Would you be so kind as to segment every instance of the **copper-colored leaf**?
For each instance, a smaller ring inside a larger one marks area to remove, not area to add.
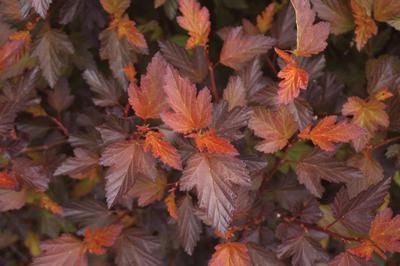
[[[167,101],[172,110],[164,112],[161,115],[162,120],[177,133],[188,133],[194,130],[197,130],[208,127],[211,122],[212,116],[212,112],[211,95],[207,87],[203,88],[197,95],[197,88],[189,80],[180,76],[178,72],[170,67],[166,70],[164,90],[167,96]]]
[[[400,12],[400,2],[396,0],[374,0],[373,3],[373,10],[374,18],[378,21],[383,22],[387,22],[398,30],[400,29],[400,20],[399,16]]]
[[[210,30],[211,25],[209,15],[209,10],[205,7],[201,7],[197,0],[179,0],[179,9],[183,16],[177,17],[177,21],[180,26],[190,32],[189,33],[190,37],[186,44],[186,48],[190,49],[196,46],[206,46],[208,41],[208,37]]]
[[[29,50],[31,46],[31,37],[29,31],[18,31],[13,33],[9,36],[8,41],[4,45],[0,47],[0,71],[2,71],[16,63],[23,56],[25,52]]]
[[[298,97],[300,93],[300,89],[306,90],[308,83],[308,73],[303,69],[299,67],[294,59],[290,55],[279,49],[275,47],[275,50],[279,56],[288,64],[283,68],[280,71],[277,75],[279,78],[283,79],[279,84],[278,99],[280,103],[287,104],[293,101],[297,97]]]
[[[363,48],[371,37],[377,34],[378,29],[376,24],[372,18],[368,15],[367,11],[363,6],[359,4],[357,0],[351,0],[351,5],[354,18],[356,27],[355,30],[355,40],[357,49],[360,50]]]
[[[249,128],[253,129],[256,135],[264,139],[262,142],[256,145],[256,149],[263,152],[269,153],[273,153],[281,149],[287,145],[288,141],[292,136],[298,129],[297,123],[294,120],[293,116],[285,108],[281,108],[275,112],[269,109],[258,107],[255,108],[252,116],[249,122]]]
[[[235,147],[226,139],[222,138],[218,136],[215,129],[211,127],[211,129],[203,131],[198,132],[194,134],[189,135],[194,138],[196,145],[200,152],[202,152],[206,151],[209,153],[216,153],[233,155],[237,155],[239,154]]]
[[[126,10],[130,6],[131,2],[130,0],[100,0],[100,2],[105,11],[110,14],[118,18],[119,17],[123,16],[122,15]]]
[[[293,51],[296,56],[310,57],[311,56],[319,53],[325,49],[327,45],[326,41],[328,37],[330,29],[329,28],[329,24],[325,22],[320,22],[313,24],[316,16],[315,12],[311,9],[309,0],[290,0],[293,6],[296,14],[297,36],[297,48]]]
[[[319,146],[322,150],[331,151],[335,148],[334,143],[345,143],[358,138],[364,134],[363,130],[357,126],[349,122],[345,121],[341,121],[336,123],[336,116],[328,116],[319,121],[319,122],[312,130],[310,125],[298,135],[302,139],[310,139],[314,144]]]
[[[128,192],[129,196],[136,197],[138,198],[138,206],[142,207],[146,206],[158,200],[161,200],[164,194],[165,188],[166,190],[167,180],[165,174],[160,172],[155,181],[143,176],[139,176],[136,181],[132,189]]]
[[[130,44],[142,51],[142,53],[146,53],[148,52],[148,48],[147,43],[142,33],[140,33],[136,27],[136,23],[132,20],[130,20],[128,15],[126,15],[121,19],[114,22],[117,23],[117,31],[119,39],[126,38]]]
[[[88,265],[86,256],[83,253],[83,242],[71,235],[67,234],[62,234],[58,239],[44,241],[40,246],[42,251],[42,254],[34,258],[31,266],[57,266],[61,265],[66,266],[84,266]]]
[[[147,68],[147,75],[142,75],[141,80],[140,88],[132,81],[128,89],[129,99],[130,104],[134,110],[136,115],[144,119],[159,118],[159,114],[164,111],[167,106],[165,95],[162,87],[164,83],[164,76],[166,72],[167,62],[163,58],[160,53],[157,53],[152,59]]]
[[[164,201],[167,207],[167,210],[169,214],[173,219],[178,220],[178,215],[176,201],[175,199],[176,195],[175,196],[175,191],[171,191],[165,199]]]
[[[196,187],[199,203],[199,207],[205,210],[207,219],[211,222],[213,227],[224,233],[227,228],[231,220],[231,216],[235,208],[235,201],[238,197],[237,190],[238,186],[250,187],[250,177],[245,165],[241,160],[227,155],[215,154],[198,153],[193,155],[188,159],[187,166],[184,170],[182,178],[180,180],[180,188],[186,192]]]
[[[22,191],[6,190],[0,189],[0,212],[2,212],[12,210],[16,210],[21,208],[26,204],[27,196],[27,190],[25,189],[20,190]]]
[[[353,122],[360,127],[367,129],[370,133],[374,133],[380,126],[385,128],[389,126],[389,118],[385,110],[385,104],[377,100],[373,99],[368,100],[364,100],[358,97],[349,97],[346,103],[343,107],[342,111],[343,115],[349,115],[353,116]]]
[[[0,189],[15,189],[18,185],[18,183],[15,178],[4,172],[0,172]]]
[[[261,14],[256,17],[256,24],[259,31],[264,34],[271,28],[274,16],[277,11],[277,6],[275,2],[272,2],[263,10]]]
[[[215,251],[208,265],[211,266],[251,266],[251,262],[246,245],[241,243],[233,242],[229,242],[231,243],[220,244],[215,247]]]
[[[111,247],[117,239],[123,228],[123,226],[119,224],[115,224],[107,227],[99,228],[93,230],[89,227],[85,229],[84,235],[83,246],[84,244],[84,249],[93,254],[98,254],[98,255],[106,253],[105,247]]]
[[[354,254],[371,260],[373,252],[375,252],[385,259],[386,257],[384,252],[400,252],[400,214],[393,217],[393,212],[390,208],[386,208],[378,213],[372,222],[370,231],[369,232],[369,239],[363,240],[359,246],[350,249],[349,251]]]
[[[274,39],[261,35],[255,35],[253,36],[245,34],[242,27],[236,27],[231,29],[225,41],[222,49],[220,55],[220,62],[225,65],[230,67],[236,70],[240,70],[245,63],[249,62],[256,57],[267,52],[275,43]]]
[[[63,213],[63,209],[62,208],[57,202],[53,201],[50,197],[43,193],[40,193],[39,196],[39,204],[42,208],[46,209],[52,213],[55,214],[59,215]]]

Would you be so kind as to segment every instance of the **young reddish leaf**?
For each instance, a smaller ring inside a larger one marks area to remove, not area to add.
[[[299,160],[296,166],[296,173],[298,177],[299,182],[305,185],[308,190],[314,195],[318,197],[321,197],[324,190],[323,186],[320,183],[321,179],[336,183],[343,182],[348,183],[354,180],[358,180],[363,178],[362,173],[358,169],[348,166],[343,162],[338,161],[333,158],[331,154],[316,149],[316,150],[303,158]]]
[[[178,216],[179,218],[177,222],[178,224],[178,233],[179,239],[186,252],[191,256],[195,247],[200,238],[201,230],[202,232],[202,227],[201,222],[195,214],[195,209],[192,202],[192,198],[189,196],[185,196],[181,202],[178,209]]]
[[[29,31],[18,31],[13,33],[9,36],[8,40],[0,49],[0,72],[10,67],[14,64],[30,49],[31,45],[31,36]]]
[[[324,22],[320,22],[313,24],[316,16],[315,12],[311,9],[309,0],[290,0],[293,6],[296,14],[297,36],[297,47],[293,52],[296,56],[309,57],[319,53],[325,49],[327,45],[326,41],[329,35],[330,28],[329,27],[329,23]]]
[[[125,74],[127,78],[131,83],[136,81],[136,77],[137,73],[135,66],[131,63],[129,64],[123,69]]]
[[[384,101],[394,96],[394,94],[388,89],[390,88],[385,87],[380,89],[372,93],[371,98],[375,100],[383,102]]]
[[[169,214],[173,219],[178,220],[178,214],[176,202],[175,197],[175,191],[171,191],[165,199],[164,201],[167,207],[167,210]]]
[[[342,109],[342,115],[349,115],[353,116],[353,122],[360,127],[368,130],[370,133],[374,133],[380,126],[385,128],[389,126],[389,118],[385,110],[385,104],[374,99],[364,100],[358,97],[349,97],[347,101],[344,105]]]
[[[152,59],[147,68],[147,75],[142,75],[141,80],[140,88],[139,89],[133,81],[128,88],[129,100],[130,104],[134,110],[136,115],[146,120],[152,118],[159,118],[160,113],[166,109],[167,105],[164,90],[163,92],[164,77],[166,73],[167,63],[163,58],[160,53],[157,53]]]
[[[215,247],[215,251],[208,265],[209,266],[251,266],[251,262],[246,245],[241,243],[233,242],[223,244],[219,244]]]
[[[108,206],[110,207],[114,204],[131,189],[136,179],[139,175],[143,175],[153,180],[157,177],[157,173],[154,160],[151,155],[143,150],[143,145],[137,141],[122,141],[124,142],[119,142],[109,145],[103,153],[99,164],[110,167],[107,171],[105,178],[106,180],[106,194]]]
[[[249,122],[249,128],[253,129],[256,135],[264,139],[261,143],[257,144],[255,148],[260,151],[267,153],[273,153],[281,149],[287,145],[288,141],[292,136],[298,129],[297,123],[294,120],[293,116],[285,108],[281,108],[275,112],[264,108],[258,107],[255,108],[252,116]]]
[[[312,130],[310,125],[300,133],[299,136],[302,139],[310,139],[314,144],[319,146],[322,150],[330,151],[334,150],[334,143],[344,143],[358,138],[364,134],[363,130],[357,126],[349,122],[345,121],[341,121],[336,124],[336,116],[328,116],[319,121],[319,122]]]
[[[222,49],[220,55],[220,61],[221,63],[238,71],[245,63],[249,62],[256,57],[267,52],[275,43],[275,39],[261,35],[257,35],[253,36],[245,34],[242,27],[236,27],[231,29],[225,41]]]
[[[232,155],[237,155],[239,154],[235,147],[227,140],[218,136],[215,129],[211,127],[211,129],[203,131],[198,132],[190,135],[189,136],[194,138],[197,147],[200,152],[206,151],[209,153],[216,153]]]
[[[244,106],[247,104],[246,95],[246,89],[244,84],[242,80],[239,76],[232,76],[229,80],[227,85],[223,92],[223,97],[228,103],[229,107],[229,111],[230,111],[236,107],[240,106]]]
[[[122,19],[114,21],[117,25],[116,24],[118,36],[119,39],[127,38],[126,39],[129,43],[135,47],[137,47],[142,53],[146,53],[148,52],[148,48],[147,43],[142,33],[140,33],[136,27],[136,23],[134,21],[130,20],[128,15],[125,15]]]
[[[248,171],[244,163],[240,160],[231,156],[216,154],[197,153],[193,155],[188,159],[187,166],[183,171],[183,175],[180,180],[180,188],[186,192],[196,187],[197,194],[199,201],[199,207],[205,209],[207,219],[212,223],[212,226],[222,232],[225,232],[230,222],[235,206],[235,201],[238,197],[237,190],[238,186],[250,187],[250,179]]]
[[[187,79],[180,76],[178,72],[170,67],[166,70],[164,90],[167,96],[167,101],[172,110],[161,113],[161,117],[164,122],[177,133],[189,133],[195,130],[206,128],[210,125],[212,118],[212,112],[211,95],[207,87],[203,88],[198,94],[195,86]]]
[[[260,32],[264,34],[268,32],[272,25],[274,15],[275,15],[278,10],[277,11],[277,6],[275,2],[272,2],[263,10],[261,14],[256,17],[256,24],[259,31]]]
[[[39,193],[39,206],[49,211],[54,214],[59,215],[63,214],[63,210],[61,206],[44,193]]]
[[[106,253],[105,247],[111,247],[114,243],[120,234],[123,228],[123,226],[119,224],[115,224],[107,227],[99,228],[93,230],[89,227],[85,229],[84,235],[83,246],[84,244],[84,249],[93,254],[101,255]]]
[[[112,15],[118,18],[122,16],[123,13],[127,10],[131,3],[131,1],[129,0],[100,0],[100,2],[105,11],[111,15]]]
[[[371,37],[377,34],[378,29],[376,24],[372,18],[368,15],[367,11],[363,6],[359,4],[357,0],[351,0],[351,4],[353,16],[355,21],[356,28],[355,29],[355,38],[356,46],[359,51],[363,48]]]
[[[146,206],[156,201],[161,200],[164,194],[165,188],[166,190],[167,180],[165,174],[160,172],[155,181],[143,176],[139,176],[136,181],[132,189],[128,193],[129,196],[138,198],[138,206],[142,207]]]
[[[15,189],[18,185],[18,183],[16,179],[8,174],[4,172],[0,172],[0,189]]]
[[[206,46],[208,41],[208,36],[210,32],[211,25],[210,21],[209,12],[206,7],[201,7],[197,0],[179,0],[179,9],[183,16],[177,17],[177,21],[180,26],[189,32],[190,37],[186,44],[186,48],[189,49],[193,48],[196,46]]]
[[[279,84],[278,99],[280,103],[287,104],[293,101],[297,97],[298,97],[300,93],[300,89],[307,90],[308,82],[308,73],[302,68],[298,67],[297,63],[290,55],[279,49],[275,48],[276,53],[288,64],[277,74],[279,78],[283,79]]]
[[[353,16],[352,15],[350,1],[346,0],[312,0],[313,7],[318,14],[320,18],[330,23],[330,27],[331,33],[337,35],[348,32],[354,28]]]
[[[370,260],[374,251],[382,257],[386,259],[384,252],[400,252],[400,214],[393,217],[393,213],[390,208],[386,208],[378,213],[372,222],[371,227],[369,231],[369,239],[363,240],[359,246],[349,249],[349,253],[350,252],[361,257],[364,257]]]
[[[31,2],[32,6],[35,10],[42,18],[46,18],[48,9],[49,9],[50,5],[51,4],[53,0],[32,0]]]
[[[56,266],[60,265],[67,266],[88,266],[87,259],[84,253],[84,246],[82,241],[71,235],[67,234],[62,234],[58,239],[44,241],[40,246],[42,254],[34,258],[32,263],[29,265],[34,266]]]

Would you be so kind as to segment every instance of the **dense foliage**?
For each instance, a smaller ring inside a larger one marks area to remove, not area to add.
[[[109,265],[127,266],[190,265],[228,266],[309,265],[349,266],[366,265],[400,265],[400,204],[400,33],[400,1],[396,0],[118,0],[0,0],[0,265],[66,266]]]

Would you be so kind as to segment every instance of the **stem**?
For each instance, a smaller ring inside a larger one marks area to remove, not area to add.
[[[69,135],[69,130],[63,125],[61,121],[54,117],[50,116],[48,116],[57,126],[63,133],[67,138]]]
[[[386,145],[390,143],[395,141],[400,140],[400,136],[395,137],[391,138],[390,138],[383,141],[373,146],[372,145],[372,149],[376,149],[381,148],[381,147]]]
[[[330,228],[334,225],[340,220],[336,219],[335,220],[326,226],[325,229],[329,229]]]
[[[277,75],[278,72],[270,58],[267,56],[266,59],[266,61],[269,66],[275,75]]]
[[[23,151],[24,153],[29,152],[40,151],[44,150],[48,150],[54,147],[67,143],[67,140],[63,139],[64,140],[60,140],[53,143],[39,146],[26,148]]]
[[[209,64],[208,68],[210,77],[211,89],[212,94],[216,102],[220,101],[219,100],[219,97],[217,89],[215,80],[214,67],[210,61]]]

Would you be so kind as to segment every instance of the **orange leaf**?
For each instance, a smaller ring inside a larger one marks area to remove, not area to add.
[[[176,202],[175,199],[175,191],[171,191],[165,199],[164,201],[167,207],[168,212],[171,217],[176,220],[178,219],[177,208]]]
[[[130,82],[134,82],[136,80],[136,76],[137,72],[136,69],[132,63],[129,64],[123,69],[126,76]]]
[[[267,153],[273,153],[281,149],[287,145],[288,141],[292,136],[298,129],[298,126],[294,119],[292,115],[286,108],[282,107],[277,111],[275,112],[271,110],[259,107],[255,108],[252,116],[249,122],[249,127],[256,133],[254,134],[264,139],[261,143],[257,144],[255,148],[260,151]]]
[[[275,50],[279,56],[286,62],[288,63],[278,74],[279,78],[283,79],[279,84],[278,99],[280,103],[287,104],[293,101],[297,97],[298,97],[300,93],[300,89],[306,90],[308,83],[308,73],[303,69],[297,66],[296,62],[290,55],[279,49],[275,47]]]
[[[211,22],[210,24],[209,12],[206,7],[201,7],[199,3],[195,0],[179,0],[179,9],[183,16],[177,17],[177,21],[180,26],[189,32],[190,37],[186,44],[186,48],[190,49],[196,46],[206,46],[208,41],[208,36],[210,32]]]
[[[298,136],[302,139],[310,139],[314,144],[319,146],[322,150],[330,151],[334,150],[334,143],[342,143],[351,141],[360,137],[364,134],[363,130],[354,124],[346,121],[341,121],[336,124],[336,116],[328,116],[324,118],[311,130],[311,126],[309,126],[302,131]]]
[[[296,17],[297,33],[297,48],[293,51],[296,56],[309,57],[319,53],[325,49],[327,45],[326,41],[330,32],[329,23],[325,22],[320,22],[313,24],[316,16],[316,12],[311,9],[309,0],[290,0],[295,10]]]
[[[130,5],[130,0],[100,0],[100,2],[102,6],[107,13],[112,15],[116,17],[121,17],[122,15]]]
[[[385,259],[386,259],[384,252],[400,252],[400,214],[393,217],[393,213],[390,208],[386,208],[378,213],[372,222],[371,227],[369,231],[369,239],[363,240],[361,243],[361,245],[350,249],[349,252],[359,256],[367,258],[368,260],[372,258],[372,253],[375,252]]]
[[[227,140],[218,136],[215,129],[214,128],[207,130],[198,132],[190,135],[190,136],[194,138],[197,148],[202,152],[207,150],[209,154],[210,153],[217,153],[233,155],[237,155],[239,154],[235,147]]]
[[[133,21],[129,19],[128,15],[126,15],[121,19],[117,21],[116,20],[117,26],[117,30],[119,39],[126,38],[129,43],[138,48],[142,51],[142,52],[147,53],[148,48],[147,43],[142,33],[139,32],[136,27],[136,23]]]
[[[181,77],[177,71],[169,67],[166,69],[164,90],[167,95],[167,100],[172,111],[169,111],[161,113],[161,117],[164,122],[177,133],[191,133],[192,131],[196,131],[209,126],[212,120],[212,111],[211,96],[207,87],[203,88],[197,95],[197,90],[194,84],[193,84],[186,78]]]
[[[390,88],[385,87],[373,93],[372,98],[377,100],[380,101],[384,101],[394,96],[394,94],[388,89]]]
[[[85,230],[84,235],[84,246],[90,253],[94,254],[98,254],[98,255],[106,253],[105,247],[111,247],[121,232],[123,228],[123,226],[119,224],[115,224],[107,227],[99,228],[93,230],[89,227]]]
[[[39,203],[40,207],[41,207],[51,212],[51,213],[59,215],[63,213],[63,210],[61,206],[50,198],[50,197],[43,193],[40,193],[39,196]]]
[[[248,266],[252,265],[249,254],[248,255],[248,250],[245,244],[233,242],[229,242],[231,243],[220,244],[215,247],[215,252],[212,257],[209,263],[209,266]]]
[[[167,63],[161,55],[160,53],[156,53],[153,57],[150,63],[147,68],[147,72],[146,75],[142,75],[141,80],[140,88],[132,81],[128,89],[129,101],[130,104],[134,110],[136,115],[146,120],[152,118],[156,119],[159,118],[160,113],[166,109],[167,105],[164,92],[162,88],[164,81],[164,76],[166,72]]]
[[[342,111],[343,115],[349,115],[353,116],[353,122],[360,127],[367,129],[370,133],[374,133],[380,126],[385,128],[389,126],[389,118],[385,110],[385,104],[377,100],[373,99],[368,100],[364,100],[358,97],[349,97],[347,102],[343,105]]]
[[[0,49],[0,71],[3,71],[4,69],[9,67],[16,63],[31,46],[31,37],[29,31],[18,31],[10,35],[9,39]]]
[[[373,19],[367,14],[367,10],[355,0],[351,0],[351,4],[353,16],[355,21],[355,38],[356,46],[359,51],[364,47],[369,39],[373,36],[377,34],[377,26]]]
[[[164,140],[164,136],[162,133],[153,131],[148,131],[145,136],[144,149],[146,151],[151,150],[154,157],[159,158],[165,163],[170,166],[178,170],[182,170],[181,160],[179,155],[175,147],[170,144],[169,142]]]
[[[14,189],[16,188],[18,184],[16,180],[16,179],[4,172],[0,172],[0,189]]]
[[[264,34],[270,29],[273,21],[273,18],[276,12],[277,12],[276,4],[277,3],[273,2],[269,4],[261,14],[257,16],[256,20],[256,24],[259,31]]]

